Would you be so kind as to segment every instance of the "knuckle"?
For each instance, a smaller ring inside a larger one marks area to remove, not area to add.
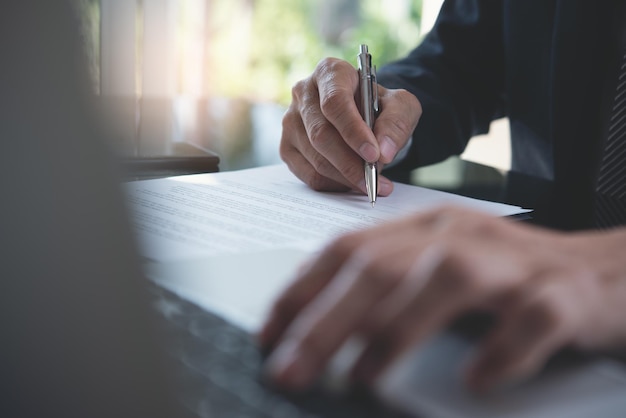
[[[316,191],[324,191],[328,189],[328,179],[317,171],[312,171],[305,180],[305,183],[312,189]]]
[[[324,329],[320,327],[314,327],[308,330],[309,331],[300,337],[300,346],[304,348],[311,359],[314,361],[324,362],[329,357],[333,347],[329,344],[328,337]]]
[[[411,134],[415,128],[423,112],[421,104],[417,98],[411,93],[403,89],[389,90],[388,96],[386,93],[385,105],[383,110],[388,109],[385,112],[385,117],[388,118],[388,123],[392,129],[400,134],[407,135]]]
[[[296,147],[295,143],[299,134],[295,129],[291,129],[294,123],[288,115],[283,120],[283,129],[279,145],[279,154],[282,160],[288,163],[295,159],[295,154],[299,154]]]
[[[433,214],[435,217],[437,221],[438,219],[439,218],[450,218],[456,215],[457,211],[457,207],[450,205],[442,205],[442,206],[433,210]]]
[[[364,249],[360,251],[359,257],[362,261],[367,255],[367,258],[362,263],[362,273],[357,280],[360,287],[368,289],[368,292],[374,294],[381,294],[397,284],[401,279],[398,275],[393,273],[384,262],[376,258],[374,252]]]
[[[492,218],[480,215],[473,217],[473,221],[465,224],[468,228],[468,232],[483,237],[493,237],[498,235],[501,229],[501,225],[497,218]]]
[[[336,239],[327,247],[326,251],[330,253],[343,259],[347,259],[360,245],[362,241],[359,237],[359,234],[352,232],[344,235]]]
[[[339,170],[346,179],[356,185],[363,177],[363,171],[362,167],[358,164],[352,164],[351,161],[345,161],[339,168]]]
[[[432,228],[439,232],[444,232],[450,229],[452,225],[457,218],[460,210],[453,206],[448,205],[444,205],[428,211],[424,214],[424,218]],[[415,222],[419,224],[422,218],[416,218]]]
[[[300,118],[297,112],[293,109],[292,105],[286,112],[282,119],[283,137],[284,137],[286,132],[292,131],[298,119]]]
[[[433,210],[432,213],[438,218],[451,219],[457,217],[461,211],[457,206],[452,205],[448,204],[445,204]]]
[[[290,143],[288,138],[283,134],[283,136],[279,145],[279,154],[282,160],[288,163],[291,161],[293,153],[294,148],[293,147]]]
[[[346,62],[337,58],[327,57],[320,60],[314,72],[318,77],[325,75],[331,75],[340,71],[345,70],[347,64],[351,68],[353,67]]]
[[[310,90],[312,82],[311,82],[310,78],[306,78],[297,82],[293,86],[291,91],[292,95],[292,99],[294,103],[299,103],[304,95]]]
[[[336,60],[336,58],[329,57],[325,57],[319,61],[315,69],[315,73],[317,74],[325,72],[328,68],[332,68],[333,65]]]
[[[404,140],[410,136],[415,128],[415,124],[409,124],[405,117],[399,114],[395,114],[389,118],[388,122],[391,132],[392,130],[395,136]]]
[[[565,313],[558,302],[552,297],[545,296],[536,299],[526,307],[525,315],[528,326],[533,328],[537,334],[542,335],[549,333],[563,325],[566,319]]]
[[[343,123],[342,132],[348,132],[353,133],[359,132],[360,129],[364,126],[363,121],[362,119],[357,119],[349,118],[351,119],[346,118]],[[341,111],[345,113],[345,108],[344,107]]]
[[[332,172],[333,167],[331,163],[322,155],[316,152],[311,158],[311,163],[317,173],[323,176],[328,175]]]
[[[318,120],[309,124],[308,131],[309,139],[314,148],[320,150],[324,148],[328,142],[331,132],[331,130],[327,122],[322,120]]]
[[[300,115],[292,110],[288,110],[285,114],[282,120],[282,127],[281,142],[291,142],[291,139],[297,131],[298,120],[300,119]]]
[[[453,206],[443,206],[430,212],[431,225],[436,228],[439,232],[451,234],[455,236],[464,235],[482,237],[491,237],[499,235],[502,230],[503,223],[499,219],[484,214]]]
[[[468,268],[464,258],[457,252],[453,252],[447,251],[442,260],[440,266],[441,273],[440,278],[445,289],[453,289],[458,295],[462,294],[466,297],[482,294],[485,290],[485,283],[481,275],[476,273],[473,269]]]
[[[336,241],[336,246],[333,250],[344,260],[342,268],[347,275],[346,277],[350,284],[352,294],[357,295],[368,300],[374,300],[382,295],[386,294],[397,285],[405,278],[406,272],[402,269],[390,269],[386,258],[382,255],[380,246],[372,244],[363,244],[363,240],[358,234],[344,236]]]
[[[336,118],[345,113],[352,98],[351,94],[347,94],[345,90],[338,87],[329,89],[324,96],[320,98],[320,107],[323,114],[327,117],[332,117]]]
[[[414,108],[416,114],[421,115],[423,111],[420,101],[418,100],[416,96],[405,89],[399,89],[398,92],[401,101],[407,104],[410,108]]]

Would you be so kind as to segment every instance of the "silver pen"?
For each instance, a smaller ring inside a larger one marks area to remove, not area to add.
[[[379,108],[378,103],[378,90],[376,84],[376,68],[372,64],[372,58],[369,53],[367,44],[361,44],[358,56],[359,85],[360,93],[360,113],[367,125],[373,130],[376,116]],[[372,207],[374,207],[376,202],[378,191],[378,178],[377,163],[364,161],[364,167],[366,188]]]

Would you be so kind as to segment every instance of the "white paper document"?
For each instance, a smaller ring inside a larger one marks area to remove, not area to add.
[[[440,205],[452,204],[500,216],[519,214],[528,211],[519,207],[478,200],[433,190],[396,183],[392,196],[378,198],[375,208],[371,207],[367,197],[356,193],[322,193],[311,190],[291,173],[284,164],[245,170],[184,176],[127,183],[128,196],[142,253],[145,257],[159,261],[169,261],[286,247],[295,247],[313,250],[340,234],[376,225],[413,213],[422,212]]]

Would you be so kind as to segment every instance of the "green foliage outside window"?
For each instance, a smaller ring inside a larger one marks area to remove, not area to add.
[[[256,0],[254,4],[252,45],[249,66],[250,74],[255,76],[250,80],[267,80],[273,88],[255,92],[257,96],[264,97],[286,104],[291,100],[290,93],[291,87],[295,82],[311,73],[315,66],[322,58],[330,56],[344,59],[356,65],[356,57],[360,43],[368,44],[376,65],[380,66],[406,53],[418,43],[421,8],[421,0],[408,0],[401,17],[393,19],[385,15],[385,7],[392,7],[391,3],[403,3],[380,0],[343,1],[354,8],[344,11],[343,21],[332,14],[323,16],[323,8],[334,3],[333,1],[307,0],[296,1],[290,0]],[[327,22],[329,17],[336,17],[340,24],[347,26],[332,36],[324,36],[322,25],[331,26],[333,22]],[[252,84],[247,91],[255,91],[256,87]]]

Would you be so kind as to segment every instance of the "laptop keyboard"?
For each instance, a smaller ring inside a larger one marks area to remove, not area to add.
[[[154,286],[155,306],[164,320],[169,353],[176,364],[176,381],[180,401],[192,416],[228,418],[263,417],[281,418],[318,417],[377,417],[392,418],[406,416],[383,406],[370,393],[355,390],[342,395],[332,394],[319,387],[302,394],[290,394],[279,392],[262,381],[262,355],[249,334],[236,326],[161,287]]]

